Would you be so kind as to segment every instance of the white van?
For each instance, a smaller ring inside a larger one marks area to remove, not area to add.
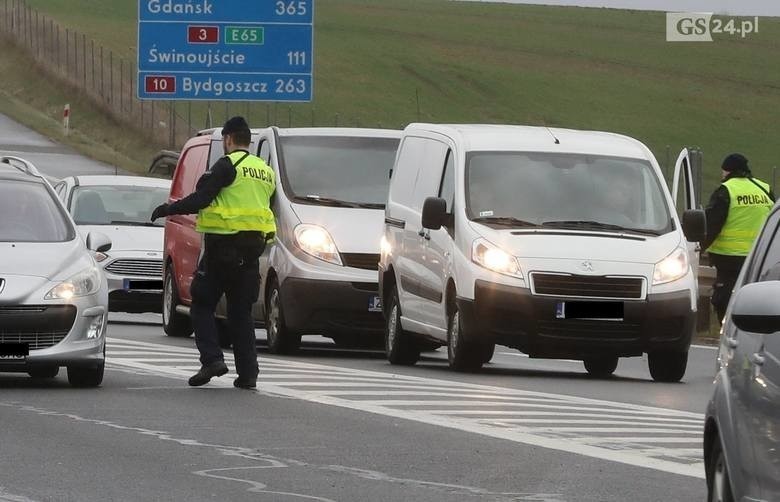
[[[615,371],[619,358],[647,354],[652,378],[661,381],[679,381],[684,375],[696,318],[698,245],[705,231],[704,211],[696,210],[692,178],[686,150],[678,158],[672,197],[657,162],[647,147],[635,139],[616,134],[520,126],[411,124],[405,129],[392,174],[381,247],[379,279],[386,324],[385,342],[388,360],[395,364],[415,364],[423,347],[447,345],[449,365],[456,370],[476,370],[492,358],[495,344],[516,348],[532,357],[579,359],[591,375],[608,376]]]

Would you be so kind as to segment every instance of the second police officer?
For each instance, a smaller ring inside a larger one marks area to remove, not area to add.
[[[706,209],[707,229],[707,238],[702,247],[707,251],[710,257],[710,263],[716,267],[717,275],[713,290],[711,301],[717,313],[719,321],[723,320],[731,295],[742,266],[774,203],[775,197],[767,183],[752,177],[747,158],[740,154],[736,153],[726,157],[722,164],[722,182],[712,195]]]
[[[222,295],[226,296],[228,327],[232,340],[238,378],[233,381],[236,388],[256,389],[258,367],[252,306],[258,298],[260,282],[258,260],[265,248],[266,243],[276,232],[274,215],[271,209],[271,198],[275,189],[275,174],[263,160],[249,152],[251,141],[251,130],[243,117],[233,117],[226,122],[222,130],[225,155],[201,176],[193,193],[177,202],[161,205],[152,213],[152,220],[169,215],[198,213],[195,229],[203,234],[202,248],[196,273],[191,286],[192,305],[191,312],[197,347],[200,353],[201,369],[189,379],[189,386],[200,386],[228,372],[220,346],[215,316],[215,309]]]

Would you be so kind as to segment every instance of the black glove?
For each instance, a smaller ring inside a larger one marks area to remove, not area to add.
[[[165,217],[169,215],[168,209],[169,207],[168,203],[164,203],[155,208],[151,216],[150,221],[154,222],[156,220],[162,217]]]

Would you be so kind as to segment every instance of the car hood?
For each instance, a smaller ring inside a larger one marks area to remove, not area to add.
[[[105,234],[112,241],[111,251],[149,251],[162,252],[164,240],[164,227],[152,227],[117,225],[79,225],[78,228],[84,240],[90,232],[99,232]]]
[[[292,208],[302,223],[314,224],[325,228],[334,240],[338,250],[342,253],[378,254],[384,223],[384,209],[345,208],[300,204],[292,204]]]
[[[474,224],[476,230],[489,241],[519,258],[534,258],[572,260],[584,260],[631,263],[654,264],[662,260],[681,245],[680,233],[674,231],[661,236],[645,236],[592,232],[579,232],[548,230],[537,231],[529,230],[496,230],[480,225]]]
[[[65,279],[94,263],[80,239],[75,239],[69,242],[55,243],[0,243],[0,278],[17,277],[37,277],[45,280],[56,281]],[[6,288],[11,284],[7,281]]]

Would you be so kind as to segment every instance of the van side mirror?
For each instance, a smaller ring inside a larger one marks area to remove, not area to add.
[[[731,319],[739,330],[756,333],[769,334],[780,332],[780,302],[776,299],[780,298],[780,281],[766,281],[748,284],[737,291],[734,298],[731,313]]]
[[[446,206],[446,202],[444,199],[436,197],[427,197],[424,202],[422,214],[422,227],[431,230],[437,230],[444,226],[447,219]]]
[[[684,234],[688,242],[699,242],[705,239],[706,235],[706,213],[702,210],[686,210],[682,216],[682,225]]]
[[[112,243],[109,237],[102,233],[98,232],[90,232],[87,236],[86,241],[86,245],[89,250],[96,252],[105,252],[110,250],[112,246]]]

